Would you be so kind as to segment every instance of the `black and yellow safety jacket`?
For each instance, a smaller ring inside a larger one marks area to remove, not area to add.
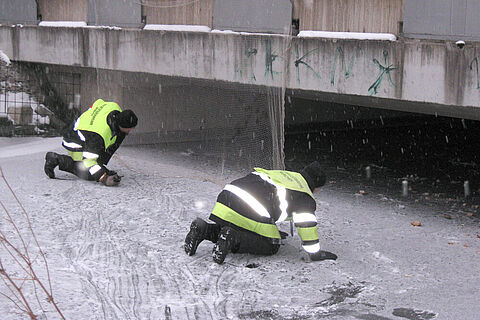
[[[225,186],[219,196],[209,219],[220,224],[227,222],[236,226],[250,231],[269,239],[274,243],[279,243],[281,238],[279,230],[275,223],[293,219],[304,248],[308,253],[314,253],[320,250],[316,216],[315,217],[316,203],[305,179],[300,173],[281,170],[267,170],[255,167],[255,171],[242,178],[236,180]]]
[[[64,133],[62,145],[67,149],[74,161],[82,161],[88,169],[92,179],[97,180],[109,170],[105,166],[125,138],[125,134],[119,130],[115,120],[117,115],[122,111],[118,104],[114,102],[106,102],[101,99],[97,99],[94,104],[70,125]]]

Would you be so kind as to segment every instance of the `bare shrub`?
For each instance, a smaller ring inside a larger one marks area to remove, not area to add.
[[[40,246],[32,226],[29,215],[8,182],[0,166],[0,176],[8,192],[1,191],[3,196],[9,195],[7,200],[0,199],[0,204],[5,214],[1,216],[0,227],[0,295],[12,304],[17,311],[27,315],[32,319],[38,319],[39,314],[44,315],[52,311],[57,313],[61,318],[65,319],[54,299],[49,269],[45,254]]]

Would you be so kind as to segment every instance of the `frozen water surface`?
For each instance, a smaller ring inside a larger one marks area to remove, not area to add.
[[[399,319],[475,319],[480,312],[478,297],[480,256],[479,219],[461,212],[450,212],[450,218],[446,219],[442,208],[434,205],[400,201],[374,192],[352,192],[336,183],[329,183],[316,195],[320,240],[323,248],[339,255],[338,261],[306,262],[297,235],[288,238],[277,255],[269,257],[228,254],[225,265],[217,265],[211,260],[211,243],[202,243],[194,257],[187,256],[181,248],[190,223],[197,215],[206,219],[223,184],[243,173],[225,167],[222,173],[214,163],[199,162],[187,153],[173,153],[154,148],[122,146],[109,164],[109,168],[124,176],[120,186],[110,188],[57,171],[57,179],[51,180],[43,172],[45,151],[63,152],[59,138],[0,138],[0,165],[7,180],[30,215],[32,226],[48,259],[54,298],[67,319]],[[26,226],[8,188],[1,180],[0,199],[18,219],[21,232],[25,232]],[[5,320],[25,318],[5,297],[0,297],[0,313]],[[57,315],[50,308],[45,314],[48,319],[58,319]],[[1,219],[2,231],[9,227],[6,219]],[[421,227],[411,225],[412,220],[421,220]],[[0,259],[6,258],[6,252],[0,249]],[[281,226],[289,231],[289,224]]]

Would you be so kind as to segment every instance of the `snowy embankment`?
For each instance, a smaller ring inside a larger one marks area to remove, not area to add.
[[[22,77],[11,64],[10,58],[0,49],[0,116],[8,119],[14,125],[35,125],[34,131],[39,134],[44,132],[44,127],[42,130],[37,126],[51,124],[49,115],[53,114],[43,104],[39,103],[37,97],[31,94],[31,84]]]
[[[13,190],[31,216],[32,225],[48,260],[55,300],[68,319],[307,319],[330,318],[355,319],[393,319],[397,316],[412,319],[474,319],[480,312],[476,291],[480,284],[477,267],[480,263],[478,221],[460,214],[452,214],[448,221],[436,208],[405,203],[367,191],[357,195],[335,183],[336,177],[316,195],[320,240],[323,248],[339,255],[338,261],[306,262],[298,236],[289,237],[277,255],[269,257],[229,254],[224,265],[216,265],[211,258],[211,243],[202,243],[194,257],[187,256],[181,248],[190,223],[197,216],[206,218],[224,184],[241,173],[226,170],[221,174],[216,167],[182,154],[174,154],[148,147],[121,147],[108,166],[123,176],[120,186],[110,188],[57,171],[57,179],[48,179],[43,172],[44,155],[47,150],[62,152],[58,138],[52,139],[31,138],[26,140],[0,138],[0,165]],[[4,320],[19,319],[18,310],[3,296],[0,300],[0,313]],[[20,217],[7,188],[2,184],[0,188],[0,200]],[[49,320],[58,318],[44,302]],[[422,227],[414,227],[410,221],[419,219]],[[19,220],[20,230],[25,231],[27,226]],[[0,226],[5,229],[8,225],[3,218]],[[4,259],[6,253],[0,250],[0,259]],[[281,228],[289,231],[288,223]]]
[[[6,66],[10,65],[11,62],[8,56],[1,50],[0,51],[0,65],[2,65],[2,63],[6,65]]]

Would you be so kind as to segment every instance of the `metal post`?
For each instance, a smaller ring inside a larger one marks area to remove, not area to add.
[[[369,180],[371,179],[371,167],[369,166],[368,165],[365,169],[366,179]]]
[[[470,196],[470,187],[469,182],[468,180],[464,182],[464,194],[466,198]]]
[[[405,197],[409,196],[408,195],[408,182],[407,180],[403,180],[402,183],[402,195]]]

